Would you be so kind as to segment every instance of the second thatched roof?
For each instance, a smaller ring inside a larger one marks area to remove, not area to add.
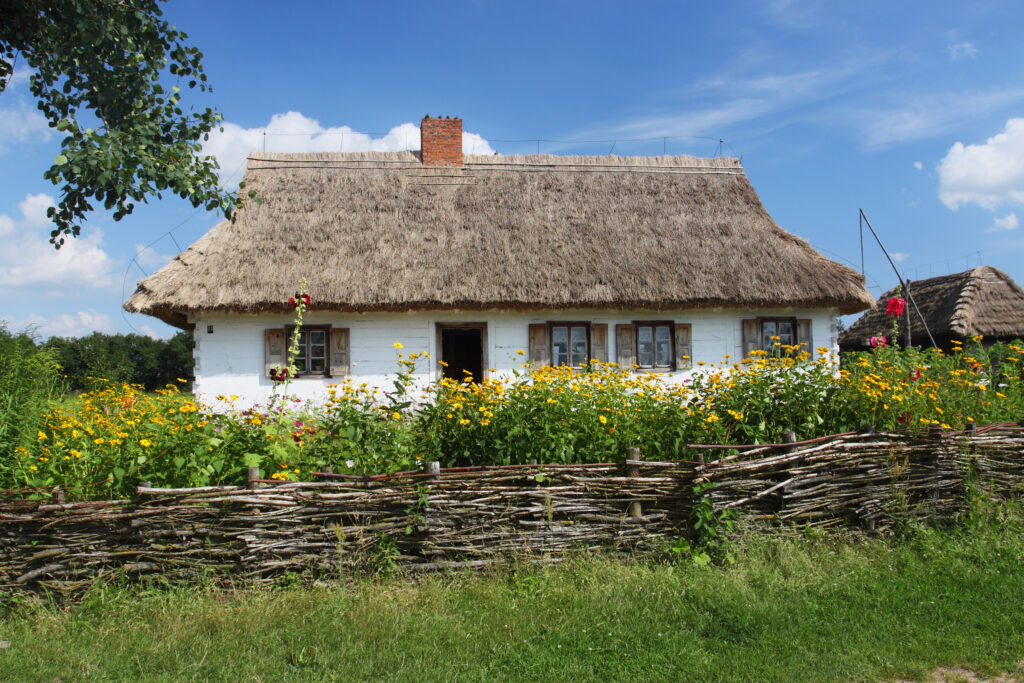
[[[921,320],[922,315],[937,344],[944,346],[952,339],[965,340],[976,335],[982,335],[988,341],[1024,339],[1024,292],[1008,275],[991,266],[982,266],[964,272],[910,282],[908,286],[921,316],[908,304],[910,323],[910,340],[913,345],[929,345],[929,339]],[[889,335],[893,322],[886,314],[886,306],[890,298],[899,295],[899,288],[893,288],[882,295],[873,308],[840,335],[840,345],[843,350],[854,350],[867,348],[871,336]],[[906,314],[899,319],[900,339],[906,341]]]
[[[244,179],[263,201],[241,211],[234,222],[221,222],[164,268],[142,281],[125,304],[126,310],[151,314],[183,328],[191,312],[279,310],[304,276],[316,308],[351,311],[475,308],[577,308],[836,307],[844,314],[863,310],[873,303],[858,273],[821,255],[803,240],[779,228],[765,210],[737,160],[685,157],[467,156],[461,168],[423,167],[417,153],[252,154]]]

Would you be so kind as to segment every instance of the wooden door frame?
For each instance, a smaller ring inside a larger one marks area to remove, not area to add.
[[[486,322],[435,322],[435,346],[437,353],[434,365],[437,379],[444,376],[443,368],[440,364],[443,353],[443,330],[450,329],[478,329],[481,333],[481,370],[482,376],[474,379],[478,383],[488,376],[490,367],[488,353],[488,326]]]

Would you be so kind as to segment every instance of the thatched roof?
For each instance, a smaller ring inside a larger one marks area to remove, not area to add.
[[[1024,338],[1024,291],[1006,274],[991,266],[983,266],[968,271],[908,283],[908,287],[936,342],[941,345],[952,339],[964,339],[980,334],[990,341]],[[899,294],[897,287],[883,294],[874,307],[841,334],[840,344],[843,349],[864,348],[871,336],[890,334],[892,323],[885,311],[888,300]],[[928,345],[928,338],[920,318],[908,302],[911,322],[911,342],[915,345]],[[906,314],[901,319],[900,338],[906,340]]]
[[[579,308],[838,307],[844,314],[865,309],[872,301],[859,274],[822,256],[803,240],[780,229],[768,215],[737,160],[687,157],[466,156],[463,168],[423,167],[416,152],[392,153],[252,154],[244,180],[264,200],[241,211],[234,222],[221,222],[167,266],[142,281],[124,308],[153,315],[183,327],[188,311],[279,311],[302,277],[307,278],[315,308],[356,311],[438,308]]]

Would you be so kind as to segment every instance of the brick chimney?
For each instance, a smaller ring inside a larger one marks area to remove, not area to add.
[[[442,166],[459,167],[463,166],[462,143],[462,120],[458,118],[433,118],[426,115],[421,122],[421,144],[422,164],[428,166]]]

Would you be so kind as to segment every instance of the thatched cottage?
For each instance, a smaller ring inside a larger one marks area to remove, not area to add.
[[[303,329],[299,362],[302,376],[291,385],[301,395],[314,396],[346,377],[384,387],[396,369],[394,342],[402,343],[405,353],[428,352],[432,360],[422,364],[422,379],[508,372],[522,363],[521,349],[536,363],[578,365],[593,357],[680,379],[698,363],[737,358],[780,337],[782,342],[837,350],[835,316],[864,310],[873,303],[858,273],[822,256],[803,240],[779,228],[765,210],[736,158],[581,156],[463,156],[461,119],[424,118],[420,152],[379,153],[251,154],[244,181],[264,201],[219,224],[161,270],[140,282],[124,308],[149,314],[195,334],[196,390],[200,395],[237,394],[247,403],[265,399],[272,387],[269,371],[282,362],[293,313],[286,303],[304,277],[313,303]]]
[[[906,283],[921,315],[908,304],[899,320],[899,338],[902,345],[930,346],[930,341],[922,320],[922,316],[937,346],[949,349],[953,340],[964,341],[976,335],[982,335],[984,344],[1024,338],[1024,292],[1008,275],[991,266],[981,266],[973,270]],[[871,336],[891,336],[892,320],[886,314],[886,305],[890,298],[900,295],[899,288],[893,288],[883,294],[873,307],[839,336],[843,352],[869,349]]]

